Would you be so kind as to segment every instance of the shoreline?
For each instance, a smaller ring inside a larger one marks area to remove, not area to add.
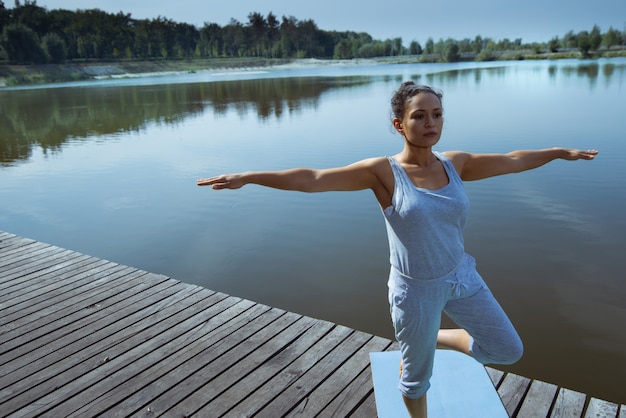
[[[77,81],[99,80],[114,78],[134,78],[194,73],[208,71],[257,71],[272,68],[285,68],[299,66],[359,65],[379,63],[383,60],[367,59],[341,60],[303,59],[259,59],[220,59],[198,60],[156,61],[129,61],[72,63],[64,64],[26,65],[0,64],[0,88],[5,87],[30,86]]]
[[[217,58],[198,60],[191,59],[187,60],[114,61],[77,62],[62,64],[24,65],[0,63],[0,87],[27,86],[77,81],[99,80],[110,78],[126,78],[195,73],[202,71],[220,71],[229,70],[250,71],[274,68],[299,66],[306,67],[311,66],[395,64],[411,64],[440,62],[438,53],[431,56],[422,55],[418,56],[413,55],[371,58],[359,58],[347,60],[339,60],[308,58],[296,59],[261,58]],[[493,61],[580,59],[579,54],[571,51],[557,53],[531,54],[512,51],[499,53]],[[600,54],[590,59],[609,58],[626,56],[626,48]],[[467,56],[459,62],[478,62],[475,56]]]

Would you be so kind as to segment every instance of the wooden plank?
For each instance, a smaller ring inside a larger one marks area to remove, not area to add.
[[[53,275],[67,266],[72,265],[79,261],[83,256],[78,253],[68,252],[70,253],[61,253],[59,257],[52,258],[48,260],[48,265],[42,265],[29,274],[21,275],[8,281],[11,285],[4,288],[0,302],[9,302],[16,297],[26,294],[30,291],[37,291],[38,287],[46,284],[46,280],[55,280]]]
[[[19,236],[4,231],[0,231],[0,249],[4,247],[5,243],[10,243],[16,240],[33,241],[35,240],[25,239],[27,238],[17,237]]]
[[[48,334],[42,338],[37,338],[37,348],[26,353],[15,350],[17,354],[10,352],[3,354],[1,358],[11,357],[11,367],[5,366],[7,373],[0,377],[0,388],[7,381],[24,379],[33,371],[53,363],[61,361],[80,347],[85,347],[96,343],[111,333],[115,333],[124,328],[130,326],[144,316],[150,315],[172,302],[166,298],[175,294],[184,287],[170,282],[163,282],[158,285],[145,290],[140,293],[135,293],[131,289],[127,290],[128,296],[122,301],[99,310],[94,308],[88,316],[72,323],[66,324],[55,333],[54,339]],[[43,340],[46,344],[40,345]]]
[[[0,252],[0,271],[4,271],[14,268],[9,266],[15,262],[29,258],[34,258],[39,252],[46,251],[55,248],[50,245],[34,241],[24,245],[15,245],[10,248],[3,248]],[[59,247],[57,250],[61,250]]]
[[[495,369],[491,367],[485,367],[486,371],[495,387],[498,388],[500,385],[504,377],[505,373],[502,371]]]
[[[203,404],[211,400],[263,362],[265,356],[270,356],[278,351],[289,341],[295,338],[312,325],[312,321],[299,315],[287,312],[281,315],[273,321],[271,326],[265,326],[244,340],[229,346],[226,351],[218,350],[207,350],[194,357],[194,361],[185,363],[181,371],[184,377],[172,388],[150,402],[146,408],[130,416],[153,416],[153,414],[165,414],[169,416],[189,416]]]
[[[228,410],[229,415],[236,416],[252,416],[260,409],[299,379],[304,374],[333,350],[340,343],[348,337],[353,331],[346,327],[340,327],[334,326],[323,338],[316,342],[305,352],[294,361],[287,365],[281,372],[274,375],[266,382],[257,388],[255,392],[244,396],[240,395],[239,402],[234,405],[234,407]],[[208,413],[211,403],[202,408],[199,413]],[[237,390],[237,387],[232,387],[233,391]]]
[[[0,248],[2,248],[3,241],[10,241],[15,239],[18,237],[15,235],[4,231],[0,231]]]
[[[197,413],[207,402],[222,394],[232,385],[247,377],[259,367],[282,351],[300,337],[317,322],[308,317],[300,317],[295,321],[276,335],[273,330],[268,329],[273,336],[258,334],[250,338],[250,345],[242,344],[235,349],[221,357],[219,362],[213,362],[210,366],[205,368],[191,380],[187,379],[194,389],[191,394],[166,412],[170,416],[186,416]],[[208,386],[206,380],[216,376]],[[231,365],[226,368],[222,367],[221,362]],[[258,341],[253,341],[258,337]]]
[[[531,380],[525,377],[520,376],[511,373],[507,373],[497,390],[509,416],[515,416],[520,404],[526,393],[531,382]]]
[[[586,395],[582,393],[567,389],[561,388],[558,394],[550,418],[559,418],[582,417],[586,399]]]
[[[7,289],[18,285],[29,280],[35,279],[48,271],[56,269],[55,262],[59,257],[73,257],[77,255],[77,253],[66,250],[55,250],[53,246],[50,251],[44,255],[37,257],[32,260],[27,260],[22,264],[15,266],[10,270],[2,271],[3,282],[0,285],[0,290]]]
[[[7,276],[7,272],[14,271],[16,266],[21,265],[26,265],[35,261],[54,254],[69,251],[61,248],[38,242],[35,242],[30,244],[21,246],[15,246],[9,249],[4,249],[0,251],[0,270],[3,274],[3,282]]]
[[[613,418],[617,417],[619,405],[609,402],[595,398],[591,398],[584,416],[584,418]]]
[[[13,279],[9,282],[3,283],[11,286],[6,285],[0,298],[0,303],[5,304],[9,303],[14,304],[13,300],[17,298],[34,297],[46,291],[45,289],[40,289],[40,286],[45,286],[58,281],[72,275],[72,266],[79,263],[84,259],[79,256],[77,257],[68,257],[64,260],[52,259],[51,263],[48,267],[29,274],[24,274],[17,278]],[[103,262],[87,256],[82,256],[86,258],[87,262]]]
[[[343,341],[330,353],[324,357],[324,361],[319,362],[296,381],[255,415],[255,417],[271,417],[282,416],[288,413],[306,397],[340,366],[372,337],[360,332],[353,332],[350,336]]]
[[[85,401],[99,398],[123,384],[125,380],[141,372],[156,357],[162,356],[166,358],[180,349],[188,339],[195,340],[197,335],[186,333],[188,324],[194,324],[192,330],[199,326],[198,321],[191,318],[200,310],[213,307],[220,311],[237,301],[228,299],[226,295],[203,289],[188,288],[177,294],[178,302],[167,306],[152,317],[147,317],[135,325],[130,338],[120,341],[103,351],[90,350],[85,353],[85,359],[70,370],[67,370],[44,383],[34,394],[39,396],[43,390],[50,395],[51,402],[46,400],[46,415],[68,417],[85,406]],[[72,385],[62,385],[70,379]],[[125,383],[120,389],[127,391]],[[105,340],[98,345],[108,345]],[[93,416],[80,413],[77,416]]]
[[[534,380],[531,384],[530,388],[517,415],[520,417],[545,417],[549,416],[550,411],[558,390],[557,386],[552,384]]]
[[[41,269],[40,265],[45,265],[49,264],[49,260],[56,257],[60,254],[70,254],[74,252],[68,250],[44,244],[37,243],[32,245],[37,248],[29,248],[21,250],[16,254],[5,259],[0,267],[4,280],[10,280],[21,275],[24,266],[33,267],[37,269]],[[37,270],[28,270],[32,272]]]
[[[95,309],[101,308],[103,299],[110,303],[128,296],[122,293],[131,287],[143,284],[139,279],[147,273],[122,266],[118,268],[96,272],[86,292],[80,292],[74,297],[70,294],[68,298],[48,306],[42,305],[39,310],[29,311],[23,317],[19,311],[4,317],[3,321],[10,319],[9,325],[5,323],[6,329],[4,333],[5,341],[0,344],[0,353],[3,353],[31,340],[42,336],[67,325],[80,318],[90,316]],[[116,285],[104,286],[98,286],[99,283],[103,284],[114,283],[118,279],[125,279],[121,282],[125,287]],[[13,340],[22,336],[22,340]],[[63,317],[63,322],[57,319]]]
[[[176,303],[187,294],[195,289],[183,286],[164,286],[157,294],[172,297],[158,300],[147,299],[143,301],[140,294],[120,312],[116,312],[103,317],[101,323],[93,327],[92,332],[86,334],[79,328],[47,345],[55,347],[54,351],[44,355],[20,369],[0,378],[0,383],[6,378],[19,382],[27,377],[29,382],[38,384],[47,381],[49,376],[56,375],[95,356],[103,360],[107,358],[106,351],[127,338],[128,333],[133,334],[136,330],[137,319],[144,318],[148,320],[158,321],[159,313],[169,306]],[[32,397],[42,396],[39,394],[30,392],[26,395],[16,397],[10,387],[0,390],[0,399],[5,399],[7,391],[13,397],[6,404],[12,409],[22,408],[34,401]],[[65,399],[60,396],[61,392],[55,386],[55,394],[51,399],[44,397],[45,401],[38,400],[37,404],[43,403],[48,409]],[[68,383],[72,387],[79,385],[75,380]],[[113,316],[119,315],[117,322]],[[104,362],[97,360],[96,364]],[[107,316],[113,320],[108,321]]]
[[[245,377],[230,387],[211,402],[205,405],[196,412],[200,416],[205,416],[211,414],[218,416],[230,410],[244,399],[254,398],[254,403],[261,405],[273,399],[272,391],[281,391],[285,386],[281,386],[278,379],[273,379],[278,376],[285,377],[289,380],[295,380],[294,375],[298,373],[293,370],[285,370],[286,367],[293,363],[304,354],[312,350],[316,351],[316,343],[333,328],[333,324],[323,321],[318,321],[296,340],[291,343],[277,355],[271,358]],[[271,391],[262,390],[263,386],[267,389],[267,381],[271,381]],[[289,384],[283,381],[282,385]]]
[[[25,295],[25,303],[21,306],[8,306],[6,314],[2,316],[2,320],[12,322],[20,320],[21,323],[28,323],[29,317],[42,318],[50,317],[49,322],[58,316],[66,315],[67,308],[72,306],[76,310],[81,301],[99,293],[116,288],[120,292],[119,286],[123,286],[127,288],[131,287],[131,282],[147,273],[128,267],[116,265],[101,265],[89,268],[83,275],[79,270],[74,282],[67,284],[60,282],[46,287],[49,292],[58,289],[55,295],[48,292],[41,293],[36,291],[31,295]],[[20,298],[18,302],[24,300]]]
[[[26,255],[38,249],[41,249],[49,247],[48,245],[34,241],[26,243],[20,240],[16,240],[11,244],[0,247],[0,271],[7,270],[9,269],[8,265],[10,265],[13,259],[17,256]]]
[[[257,304],[244,314],[232,318],[216,329],[204,335],[196,342],[180,351],[176,357],[176,362],[171,361],[166,369],[147,370],[146,382],[150,382],[139,391],[129,395],[115,406],[115,415],[125,417],[147,411],[159,398],[168,396],[167,392],[198,370],[202,364],[208,364],[262,329],[271,324],[278,318],[285,314],[284,311]]]
[[[17,267],[36,265],[40,263],[53,265],[54,263],[49,261],[62,254],[78,254],[76,252],[47,244],[39,243],[35,243],[31,245],[17,248],[4,254],[1,263],[0,268],[3,274],[3,278],[9,277],[13,278],[14,273],[18,278],[20,272]]]
[[[69,299],[18,319],[10,322],[10,330],[4,333],[5,341],[0,344],[0,365],[16,357],[16,353],[20,355],[25,354],[18,351],[12,354],[8,352],[28,343],[30,351],[46,345],[51,341],[56,340],[71,331],[72,327],[86,327],[99,318],[96,314],[101,308],[107,312],[111,310],[110,305],[119,303],[118,308],[133,302],[124,300],[153,285],[141,281],[146,272],[126,268],[113,273],[113,277],[125,278],[124,285],[127,287],[119,286],[107,288],[95,288],[91,297],[85,298]]]
[[[251,416],[287,388],[348,336],[352,331],[345,327],[335,327],[326,321],[321,322],[307,331],[306,338],[282,352],[277,356],[264,364],[248,377],[229,388],[228,390],[198,411],[199,416],[207,415],[211,411],[223,413],[227,412],[232,416]],[[318,338],[320,333],[324,333],[323,338]]]
[[[321,413],[327,416],[346,416],[359,405],[361,399],[365,398],[369,394],[371,387],[371,373],[369,357],[369,353],[383,351],[390,345],[390,341],[379,337],[373,337],[325,380],[306,398],[306,402],[302,403],[287,415],[291,417],[316,416]]]
[[[376,416],[376,408],[373,388],[372,387],[372,380],[371,369],[369,363],[354,380],[345,388],[324,408],[323,408],[318,416],[325,416],[330,417],[341,416],[346,417],[353,416],[359,418],[359,417]],[[367,404],[371,400],[373,409],[366,413],[363,404]],[[291,412],[294,414],[298,407]]]
[[[14,234],[11,234],[7,232],[1,231],[0,232],[0,243],[1,243],[3,239],[11,238],[15,236]]]
[[[372,390],[371,394],[350,414],[347,416],[358,418],[377,418],[377,412],[375,400],[374,391]]]
[[[117,265],[100,260],[85,256],[85,259],[78,259],[75,264],[69,265],[58,271],[49,273],[50,283],[25,287],[25,291],[20,294],[16,294],[5,302],[0,302],[0,318],[12,312],[19,312],[23,317],[26,313],[35,311],[39,309],[38,304],[42,302],[47,301],[65,292],[73,290],[83,284],[87,285],[93,281],[92,275],[103,268],[110,268]]]
[[[2,295],[0,302],[0,306],[5,308],[29,301],[37,297],[45,299],[47,293],[56,289],[62,286],[70,287],[73,283],[72,277],[76,276],[84,272],[90,272],[96,269],[98,265],[104,265],[106,262],[86,256],[81,256],[61,263],[58,269],[49,271],[42,275],[39,281],[24,282]],[[34,302],[28,302],[29,307]]]
[[[109,374],[106,381],[98,382],[89,389],[94,394],[81,393],[81,399],[88,395],[89,401],[83,401],[79,408],[68,414],[67,417],[74,417],[95,416],[113,410],[120,414],[120,403],[134,393],[143,392],[154,393],[148,387],[166,373],[172,371],[187,359],[186,355],[191,347],[205,346],[208,335],[216,333],[220,327],[228,326],[228,321],[241,322],[241,318],[250,315],[256,315],[254,306],[259,314],[266,311],[253,302],[232,297],[229,297],[198,312],[189,312],[191,308],[184,308],[183,313],[191,316],[186,320],[177,324],[167,331],[159,334],[159,340],[167,339],[166,343],[159,347],[150,348],[143,344],[132,348],[138,355],[131,357],[133,353],[129,351],[123,354],[125,361],[132,361],[132,366],[119,367],[114,373]],[[115,361],[121,364],[122,358],[113,353]],[[135,408],[142,405],[131,401]],[[194,305],[198,308],[206,302],[202,302]],[[155,332],[151,328],[148,332]],[[145,340],[146,336],[140,338]],[[127,411],[124,415],[132,411]]]

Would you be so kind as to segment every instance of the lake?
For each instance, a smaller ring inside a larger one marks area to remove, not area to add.
[[[477,257],[479,270],[526,342],[523,360],[507,370],[620,403],[626,403],[626,301],[626,275],[620,266],[626,247],[626,149],[626,59],[615,59],[436,64],[295,65],[268,69],[243,69],[98,81],[0,90],[0,230],[52,244],[277,307],[393,338],[386,296],[389,257],[383,217],[371,192],[310,194],[278,191],[250,185],[239,191],[215,191],[195,186],[196,179],[228,172],[345,165],[364,158],[396,154],[402,147],[402,138],[390,126],[389,98],[402,81],[411,79],[444,91],[445,127],[437,150],[461,149],[476,153],[559,146],[601,150],[595,161],[556,161],[537,170],[465,184],[472,204],[466,232],[467,251]]]

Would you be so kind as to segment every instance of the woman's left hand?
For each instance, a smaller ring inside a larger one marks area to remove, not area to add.
[[[598,150],[588,150],[568,149],[564,149],[565,153],[561,158],[563,159],[572,161],[581,159],[586,160],[592,160],[598,154]]]

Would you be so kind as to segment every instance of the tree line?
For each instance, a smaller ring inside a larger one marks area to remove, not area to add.
[[[577,50],[584,58],[603,47],[607,49],[626,45],[626,34],[612,28],[603,34],[597,24],[589,31],[569,32],[561,38],[556,37],[545,43],[524,44],[521,39],[512,40],[495,40],[478,36],[461,40],[450,39],[434,41],[430,36],[424,46],[414,40],[405,48],[401,38],[376,40],[364,32],[320,30],[312,19],[300,20],[292,16],[279,18],[271,12],[265,16],[257,12],[251,12],[246,23],[232,19],[224,26],[207,22],[200,28],[187,23],[179,23],[163,17],[151,19],[133,19],[130,14],[121,12],[114,14],[95,9],[74,11],[59,9],[51,10],[38,6],[36,0],[15,0],[15,7],[10,9],[0,0],[0,60],[23,64],[59,63],[81,60],[231,58],[248,57],[277,58],[287,59],[298,58],[344,59],[412,55],[419,55],[430,60],[451,62],[466,59],[488,60],[496,58],[499,51],[511,51],[556,52],[563,49]]]

